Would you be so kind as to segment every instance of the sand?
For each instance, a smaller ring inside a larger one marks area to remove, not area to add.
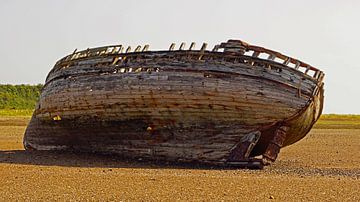
[[[90,154],[82,154],[51,152],[25,152],[22,145],[22,138],[28,118],[0,118],[0,201],[47,201],[51,200],[68,201],[90,200],[95,201],[184,201],[280,201],[360,201],[360,129],[313,129],[307,137],[295,144],[282,149],[279,157],[276,163],[261,170],[248,170],[228,169],[183,165],[169,165],[141,162],[129,162],[115,156],[105,156]]]

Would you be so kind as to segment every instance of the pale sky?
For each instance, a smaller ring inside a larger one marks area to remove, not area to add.
[[[46,76],[57,60],[70,53],[76,48],[81,49],[112,44],[137,45],[150,44],[150,49],[168,49],[169,45],[174,42],[178,45],[182,42],[197,42],[198,49],[203,41],[212,46],[228,39],[241,39],[255,45],[263,46],[297,58],[318,68],[325,72],[325,104],[324,113],[360,114],[360,1],[354,0],[306,0],[298,1],[282,0],[232,1],[208,0],[200,1],[142,0],[112,1],[108,0],[96,1],[86,0],[80,1],[70,0],[58,1],[22,0],[0,0],[0,84],[31,84],[44,83]]]

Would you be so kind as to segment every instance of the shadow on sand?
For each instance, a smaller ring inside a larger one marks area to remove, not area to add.
[[[37,151],[15,150],[8,150],[4,151],[0,151],[0,164],[36,165],[43,166],[79,167],[84,168],[124,168],[147,169],[191,169],[214,170],[236,170],[240,168],[232,167],[211,166],[202,164],[190,163],[173,163],[157,161],[142,161],[125,159],[116,155],[107,155],[88,153],[61,152],[57,151]],[[294,162],[283,160],[284,161],[279,161],[263,170],[251,169],[251,172],[259,173],[260,172],[280,174],[293,174],[301,176],[330,176],[335,177],[344,176],[351,177],[356,179],[360,179],[360,169],[356,168],[352,169],[344,168],[323,168],[311,167],[300,165],[293,165]]]
[[[115,155],[108,155],[88,153],[61,152],[57,151],[38,151],[16,150],[4,150],[0,152],[0,164],[9,164],[32,165],[52,166],[75,167],[81,167],[94,168],[98,167],[105,168],[141,168],[156,169],[160,168],[179,169],[204,169],[208,170],[213,169],[236,169],[236,168],[216,166],[212,166],[194,163],[172,163],[160,161],[151,161],[133,160],[125,159],[119,156]]]

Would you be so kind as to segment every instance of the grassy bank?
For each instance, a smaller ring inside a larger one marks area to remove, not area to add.
[[[19,110],[15,109],[0,109],[0,116],[5,117],[10,116],[8,117],[23,116],[31,116],[33,112],[33,109],[17,109]]]
[[[322,115],[321,117],[315,125],[314,128],[331,129],[360,129],[360,115],[347,115],[329,114],[324,114],[326,115]]]

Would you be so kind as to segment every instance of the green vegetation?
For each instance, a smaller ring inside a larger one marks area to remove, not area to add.
[[[41,88],[44,86],[40,84],[36,85],[0,85],[0,110],[33,110],[38,99],[40,95]]]
[[[33,112],[33,109],[25,109],[21,110],[11,109],[0,109],[0,117],[8,117],[12,116],[10,117],[17,116],[21,117],[24,116],[31,116]]]
[[[314,128],[331,129],[360,129],[360,115],[347,115],[329,114],[324,114],[326,115],[322,115],[321,117],[315,125]]]
[[[40,95],[40,91],[43,86],[41,83],[37,85],[0,85],[0,116],[30,116],[34,109],[37,101]]]

